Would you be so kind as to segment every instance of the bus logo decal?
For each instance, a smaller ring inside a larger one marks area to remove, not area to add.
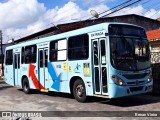
[[[56,90],[59,91],[60,91],[60,84],[61,72],[58,76],[56,73],[56,71],[52,65],[51,62],[48,62],[48,71],[53,81],[53,85],[51,87]]]
[[[77,63],[75,70],[74,68],[75,73],[80,73],[79,68],[82,66]]]
[[[36,89],[40,89],[38,88],[43,89],[44,89],[44,88],[40,82],[38,80],[34,72],[34,71],[36,67],[35,65],[30,64],[29,67],[29,75],[27,76],[31,77],[32,80]]]

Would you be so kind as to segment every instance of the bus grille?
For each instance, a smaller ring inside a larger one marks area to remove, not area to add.
[[[127,74],[123,75],[125,78],[130,79],[140,79],[146,77],[147,73],[142,73],[144,74]]]
[[[133,82],[127,82],[128,85],[137,85],[137,82],[135,81]],[[146,82],[144,81],[138,81],[138,84],[144,84]]]
[[[143,86],[139,86],[141,87],[130,87],[130,91],[133,92],[141,91],[143,88]]]

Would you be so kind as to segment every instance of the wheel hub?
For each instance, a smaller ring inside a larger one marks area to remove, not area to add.
[[[76,89],[76,92],[78,97],[82,97],[83,93],[84,93],[84,89],[82,85],[78,85]]]
[[[26,92],[27,90],[27,85],[25,83],[24,88]]]

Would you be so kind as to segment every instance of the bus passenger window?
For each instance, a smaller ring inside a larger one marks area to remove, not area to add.
[[[22,47],[22,50],[21,55],[22,53],[21,60],[21,64],[23,64],[25,60],[24,61],[25,55],[24,47]]]
[[[51,62],[56,61],[57,61],[57,57],[58,45],[58,41],[51,41],[50,44],[50,54],[49,58]]]
[[[13,50],[7,50],[6,53],[6,57],[5,61],[6,65],[12,65],[13,63]]]
[[[49,66],[48,65],[48,50],[45,50],[45,67]]]
[[[30,46],[26,46],[25,49],[25,62],[26,64],[31,63],[36,63],[37,53],[37,46],[36,45],[32,45]]]
[[[56,61],[57,59],[57,51],[52,51],[51,54],[51,59],[50,60],[52,61]]]
[[[25,60],[25,63],[30,63],[30,58],[27,56]]]
[[[83,35],[74,36],[69,38],[68,41],[68,59],[71,60],[77,60],[88,59],[89,55],[89,38],[87,34],[81,34]]]
[[[87,58],[88,54],[87,53],[87,49],[85,48],[83,48],[82,52],[82,56],[80,57],[85,58]]]

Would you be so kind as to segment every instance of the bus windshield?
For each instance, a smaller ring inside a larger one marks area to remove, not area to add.
[[[149,45],[148,41],[144,36],[144,35],[140,37],[140,36],[137,35],[137,37],[135,36],[128,36],[130,35],[124,36],[123,34],[121,35],[110,35],[110,49],[111,63],[113,67],[119,70],[124,70],[128,71],[128,70],[132,71],[143,70],[149,68],[151,66],[150,59]]]

